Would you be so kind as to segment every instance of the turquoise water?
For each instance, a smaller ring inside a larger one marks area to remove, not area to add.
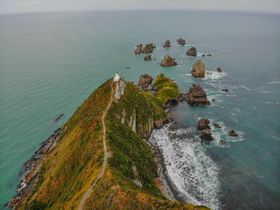
[[[141,56],[132,56],[132,49],[138,43],[154,42],[159,48],[164,40],[171,39],[173,44],[178,37],[185,37],[188,43],[198,48],[200,52],[211,52],[214,56],[202,58],[206,64],[207,70],[212,71],[219,65],[225,70],[225,76],[208,78],[201,81],[210,97],[217,99],[212,105],[206,108],[191,107],[186,104],[179,105],[174,111],[178,121],[186,127],[194,127],[199,117],[206,117],[224,124],[224,131],[216,131],[215,138],[225,138],[226,129],[235,129],[242,135],[237,141],[226,139],[228,145],[220,146],[216,140],[211,146],[204,147],[206,154],[218,171],[215,175],[219,183],[219,209],[279,209],[280,185],[280,153],[280,130],[279,126],[280,114],[280,16],[274,16],[191,12],[178,12],[132,11],[130,12],[99,12],[4,15],[0,16],[0,94],[1,98],[0,109],[0,207],[14,195],[22,165],[54,130],[65,122],[88,95],[104,81],[118,71],[127,79],[136,81],[139,75],[145,73],[156,75],[161,72],[175,79],[178,83],[182,92],[187,90],[195,80],[189,74],[191,66],[196,59],[184,56],[187,47],[174,46],[170,49],[157,49],[154,54],[155,61],[146,63]],[[166,54],[172,54],[180,64],[173,68],[162,68],[156,63]],[[54,122],[55,118],[62,113],[66,114],[60,121]],[[220,92],[220,88],[229,88],[229,93]]]

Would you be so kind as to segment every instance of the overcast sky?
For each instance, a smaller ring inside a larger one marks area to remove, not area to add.
[[[0,14],[9,13],[22,13],[35,12],[58,11],[69,11],[92,10],[115,10],[144,9],[168,9],[205,10],[210,10],[233,11],[252,12],[271,13],[275,13],[280,14],[280,0],[0,0]]]

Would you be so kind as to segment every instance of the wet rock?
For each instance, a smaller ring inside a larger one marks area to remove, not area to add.
[[[148,43],[150,44],[147,44],[143,47],[141,52],[147,54],[148,53],[152,53],[154,49],[155,48],[156,48],[153,43]]]
[[[200,119],[198,122],[197,129],[199,130],[210,129],[210,125],[209,127],[210,121],[207,119]]]
[[[191,72],[193,77],[204,78],[205,76],[205,65],[202,60],[197,60],[194,64],[192,68],[192,71]]]
[[[220,140],[219,144],[220,143],[222,145],[226,145],[226,141],[224,140]]]
[[[178,40],[177,38],[177,43],[182,46],[185,46],[186,44],[186,43],[185,39],[179,38]]]
[[[195,47],[191,47],[188,51],[187,49],[186,55],[191,56],[192,56],[196,57],[197,55],[197,51]]]
[[[234,137],[238,137],[238,135],[234,130],[230,130],[228,133],[229,136]]]
[[[209,142],[213,140],[213,139],[210,129],[206,129],[202,130],[202,131],[200,135],[200,138],[204,141]]]
[[[134,54],[137,55],[141,54],[142,52],[143,44],[138,44],[140,45],[137,45],[134,51]]]
[[[222,71],[223,70],[219,67],[217,67],[216,71],[217,69],[217,72],[221,73]]]
[[[167,48],[171,47],[171,43],[170,40],[166,40],[164,44],[163,43],[163,48]]]
[[[175,66],[177,65],[177,63],[175,59],[175,58],[170,57],[172,56],[166,55],[163,60],[162,60],[160,64],[162,67],[166,67]]]
[[[188,93],[187,94],[187,102],[192,105],[209,105],[210,103],[207,98],[206,92],[203,89],[199,84],[192,84],[194,85],[190,88]]]
[[[153,80],[152,76],[151,76],[147,74],[143,74],[145,75],[141,75],[139,80],[138,85],[142,90],[147,90],[152,89],[152,84]]]
[[[222,128],[221,125],[220,125],[217,123],[213,123],[213,126],[216,128]]]
[[[145,55],[144,57],[144,61],[151,61],[152,59],[151,55]]]
[[[57,117],[56,117],[54,121],[56,122],[60,120],[64,115],[65,114],[61,114]]]
[[[217,100],[215,99],[211,99],[212,102],[215,102]]]

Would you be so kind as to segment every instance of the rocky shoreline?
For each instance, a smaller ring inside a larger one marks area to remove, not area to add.
[[[20,183],[17,187],[17,194],[5,205],[15,209],[18,204],[24,197],[29,191],[35,180],[38,176],[43,160],[55,147],[61,135],[62,128],[58,128],[47,138],[35,152],[32,156],[31,159],[24,163],[22,172],[19,174],[22,174],[22,179],[21,177]]]

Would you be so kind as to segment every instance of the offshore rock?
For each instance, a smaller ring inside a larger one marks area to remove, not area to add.
[[[144,57],[144,61],[147,61],[145,62],[150,61],[152,60],[152,59],[151,55],[145,55]]]
[[[210,125],[209,127],[210,121],[207,119],[200,119],[198,122],[197,129],[199,130],[210,129]]]
[[[166,67],[175,66],[177,65],[177,63],[175,59],[175,58],[170,57],[172,56],[166,55],[163,60],[162,60],[160,64],[162,67]]]
[[[238,137],[238,135],[234,130],[230,130],[228,133],[229,136],[234,137]]]
[[[137,55],[141,54],[142,52],[143,44],[138,44],[140,45],[137,45],[134,51],[134,54]]]
[[[185,39],[179,38],[178,40],[177,38],[177,43],[182,46],[185,46],[186,44],[186,43]]]
[[[204,78],[205,76],[205,63],[204,65],[203,61],[199,60],[197,60],[194,64],[192,68],[192,71],[191,72],[193,77]]]
[[[195,47],[191,47],[188,51],[187,49],[186,55],[191,56],[192,56],[196,57],[197,55],[197,51]]]
[[[203,89],[199,84],[192,84],[194,85],[190,88],[188,93],[187,94],[187,102],[192,105],[209,105],[210,103],[207,98],[206,92]]]
[[[163,48],[167,48],[171,47],[171,43],[170,40],[166,40],[164,44],[163,43]]]
[[[155,48],[156,48],[154,44],[152,43],[148,43],[150,44],[147,44],[143,47],[141,52],[147,54],[148,53],[152,53],[154,49]]]
[[[200,136],[201,139],[207,142],[209,142],[213,140],[213,139],[210,129],[206,129],[202,130],[202,132]]]
[[[217,72],[221,73],[222,71],[223,70],[219,67],[217,67],[216,71],[217,69]]]

